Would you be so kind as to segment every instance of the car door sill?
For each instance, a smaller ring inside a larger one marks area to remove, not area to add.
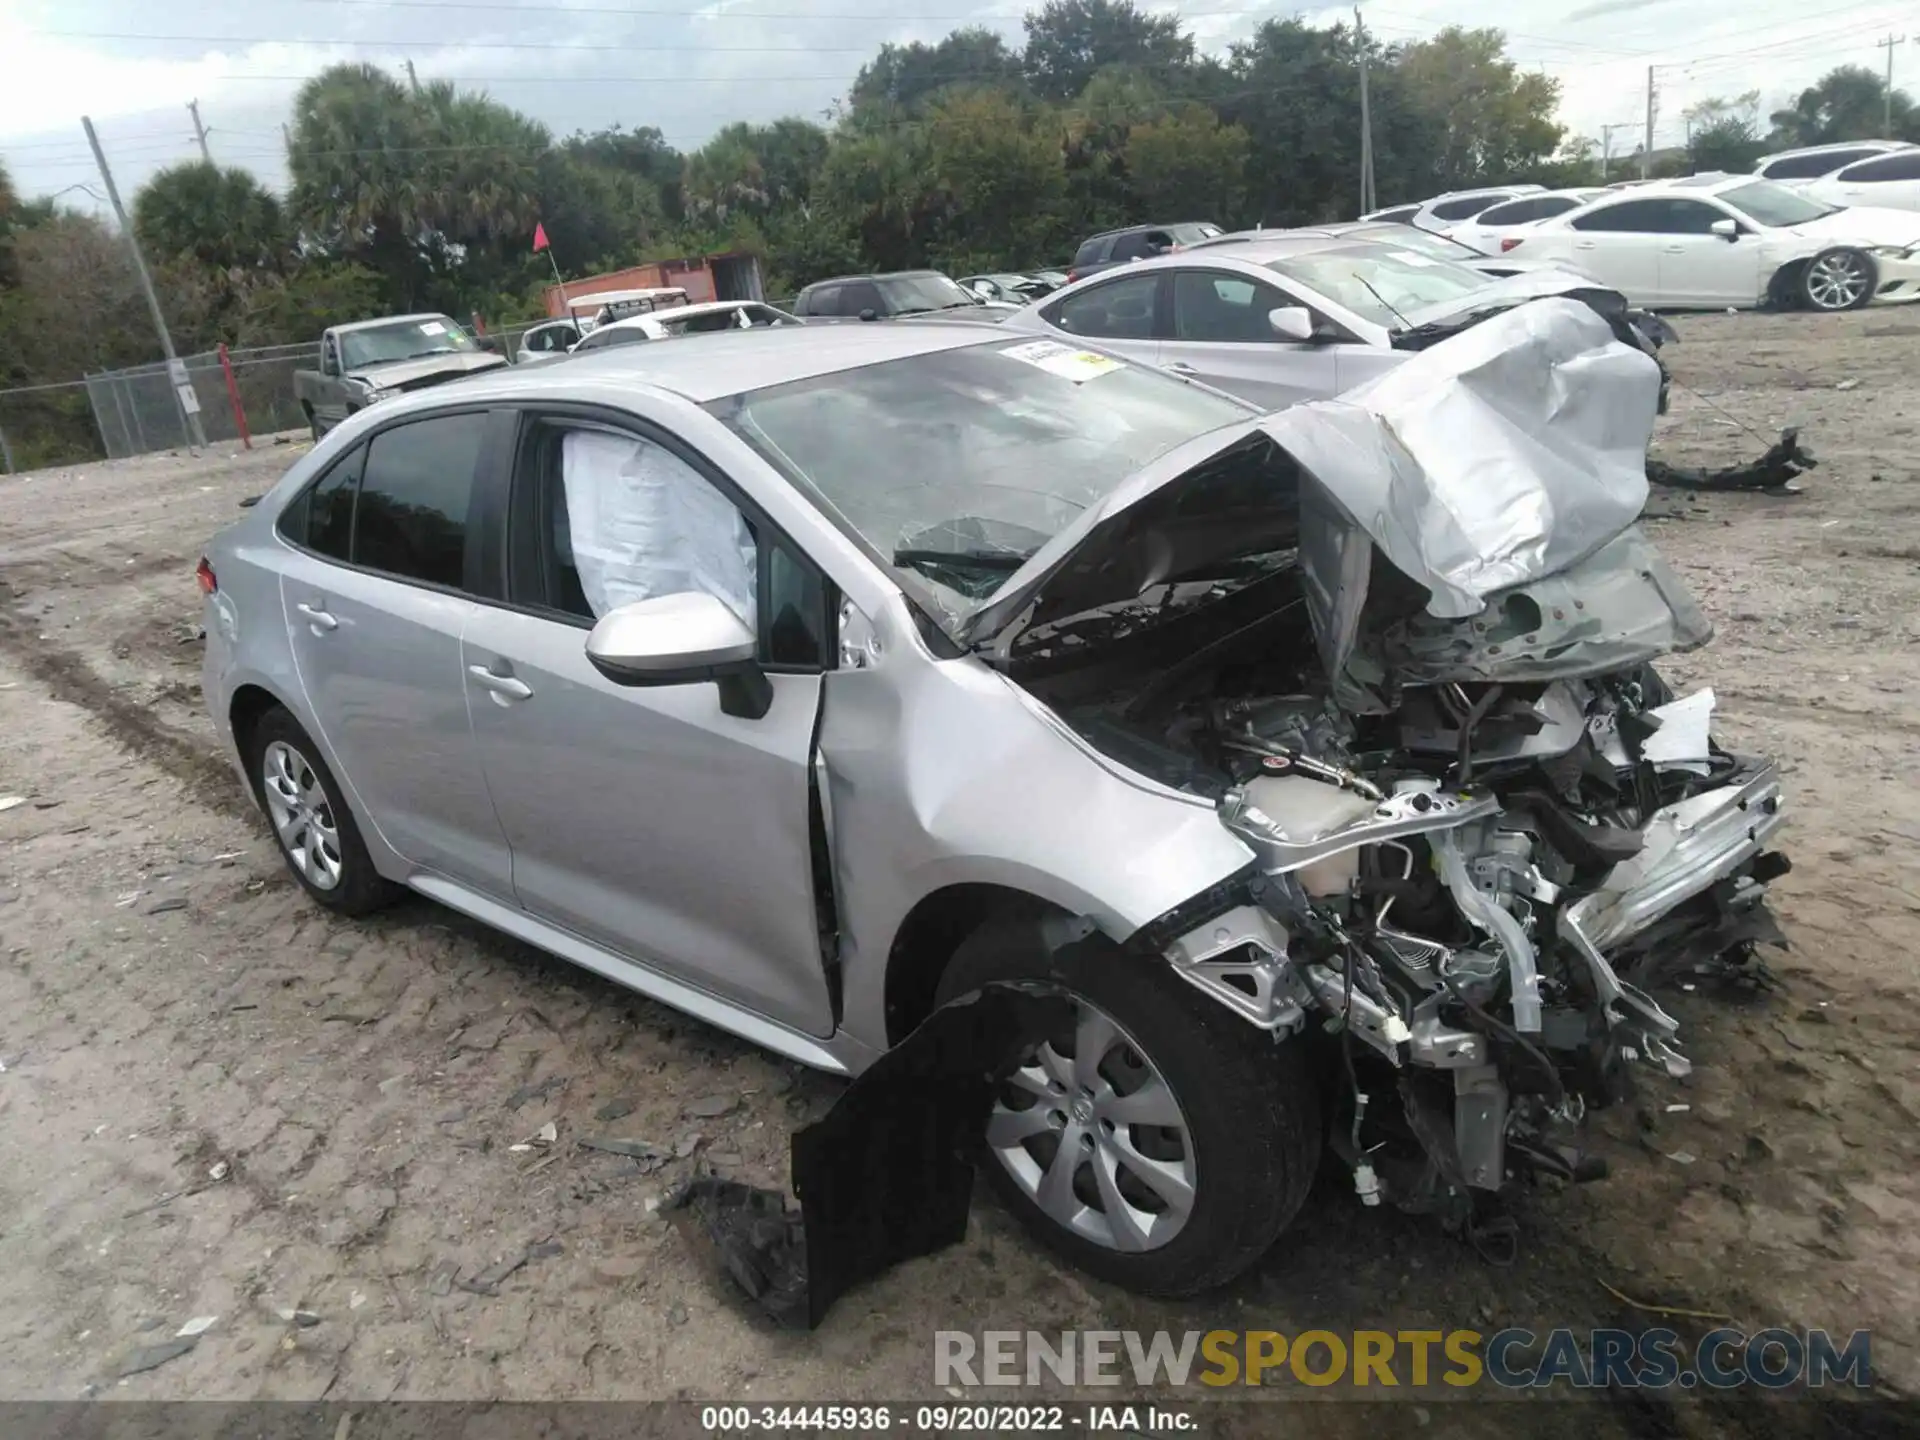
[[[619,955],[440,875],[418,871],[406,879],[409,886],[426,897],[628,988],[809,1067],[841,1075],[853,1073],[847,1062],[833,1047],[838,1043],[809,1036]]]

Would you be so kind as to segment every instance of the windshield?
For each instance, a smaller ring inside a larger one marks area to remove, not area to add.
[[[1761,225],[1780,227],[1804,224],[1838,212],[1841,208],[1816,201],[1790,188],[1768,180],[1757,180],[1720,193],[1719,198]]]
[[[936,274],[885,277],[876,282],[893,313],[912,313],[978,303],[977,299],[948,277]]]
[[[1381,223],[1347,233],[1354,238],[1363,239],[1430,258],[1462,263],[1468,260],[1481,258],[1480,253],[1461,243],[1440,235],[1410,226]]]
[[[1176,445],[1248,417],[1250,411],[1236,402],[1152,370],[1048,340],[988,344],[928,353],[728,397],[708,407],[785,475],[913,581],[949,621],[961,620],[984,603],[1021,562],[1132,473]]]
[[[445,353],[465,353],[480,350],[478,343],[446,316],[429,316],[345,332],[340,338],[343,368],[350,371],[372,366]]]
[[[1316,251],[1269,261],[1267,267],[1335,301],[1359,315],[1389,329],[1406,328],[1411,312],[1461,299],[1492,284],[1487,276],[1448,260],[1436,259],[1394,242]]]

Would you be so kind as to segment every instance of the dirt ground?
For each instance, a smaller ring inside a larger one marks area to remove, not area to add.
[[[845,1299],[815,1335],[773,1333],[736,1310],[654,1208],[669,1183],[697,1163],[784,1189],[789,1132],[832,1103],[837,1086],[416,899],[367,924],[334,920],[303,898],[222,761],[198,696],[199,547],[298,453],[297,445],[100,464],[0,480],[0,796],[23,795],[0,827],[0,1397],[933,1399],[934,1329],[1437,1328],[1661,1323],[1650,1305],[1722,1314],[1749,1331],[1773,1324],[1873,1330],[1873,1363],[1888,1394],[1920,1391],[1920,730],[1920,314],[1683,318],[1674,405],[1656,445],[1671,460],[1720,462],[1755,454],[1783,423],[1798,422],[1823,462],[1799,497],[1654,495],[1655,532],[1718,624],[1716,642],[1665,667],[1679,686],[1713,685],[1726,735],[1783,760],[1793,809],[1777,906],[1792,941],[1771,994],[1671,994],[1697,1073],[1599,1121],[1609,1179],[1527,1196],[1519,1262],[1494,1269],[1423,1221],[1361,1209],[1331,1166],[1300,1223],[1258,1271],[1228,1293],[1185,1304],[1147,1303],[1059,1268],[982,1196],[964,1246],[902,1267]],[[1720,1433],[1759,1424],[1744,1407],[1596,1410],[1581,1433]],[[124,1380],[122,1362],[198,1315],[219,1317],[192,1352]],[[684,1157],[656,1174],[574,1142],[608,1134],[671,1146]],[[551,1244],[484,1296],[457,1283],[544,1241]],[[1319,1429],[1366,1429],[1354,1407],[1318,1406]]]

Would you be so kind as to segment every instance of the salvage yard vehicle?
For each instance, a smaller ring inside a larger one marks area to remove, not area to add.
[[[1836,312],[1873,303],[1920,300],[1920,216],[1903,210],[1837,207],[1772,181],[1745,176],[1707,174],[1649,183],[1511,232],[1499,241],[1502,253],[1570,262],[1644,306],[1754,308],[1766,304]]]
[[[1486,1239],[1518,1176],[1594,1174],[1578,1147],[1583,1111],[1620,1097],[1635,1059],[1681,1070],[1675,1023],[1643,989],[1676,968],[1741,965],[1771,931],[1763,898],[1782,801],[1775,768],[1710,741],[1711,693],[1673,700],[1650,662],[1708,639],[1708,623],[1638,526],[1659,375],[1584,304],[1547,298],[1474,325],[1344,399],[1273,414],[1103,351],[963,323],[785,328],[614,350],[387,404],[338,428],[205,552],[207,706],[300,886],[329,909],[362,915],[408,888],[801,1063],[852,1075],[987,986],[1032,996],[999,1029],[999,1086],[979,1143],[992,1185],[1034,1234],[1092,1272],[1149,1293],[1193,1293],[1229,1279],[1270,1247],[1304,1202],[1329,1134],[1362,1199],[1435,1214]]]
[[[809,319],[869,321],[953,311],[971,314],[986,311],[996,314],[1009,312],[1013,307],[981,298],[938,271],[925,270],[856,276],[842,276],[816,282],[803,288],[793,302],[793,314]]]
[[[470,374],[507,365],[505,356],[486,349],[453,320],[440,313],[425,313],[344,324],[327,329],[320,340],[318,369],[293,372],[294,393],[315,439],[350,416],[393,395],[435,386]]]
[[[1337,395],[1405,362],[1412,354],[1471,324],[1545,295],[1576,295],[1610,320],[1619,338],[1651,354],[1671,330],[1632,313],[1621,295],[1587,277],[1546,264],[1497,280],[1431,250],[1454,242],[1403,227],[1362,225],[1311,230],[1256,232],[1208,241],[1187,251],[1096,276],[1007,317],[1004,327],[1096,344],[1132,360],[1213,385],[1267,410]],[[1415,247],[1400,243],[1400,233],[1419,237]]]
[[[798,325],[804,322],[777,308],[758,301],[719,301],[684,306],[655,314],[645,314],[600,325],[575,345],[574,353],[674,338],[686,335]]]

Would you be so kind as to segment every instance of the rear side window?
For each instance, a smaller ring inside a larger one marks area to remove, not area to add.
[[[484,412],[433,417],[385,430],[370,441],[354,517],[352,563],[407,579],[453,588],[462,587],[468,518],[476,468],[488,421]]]
[[[1045,315],[1051,323],[1073,334],[1094,338],[1146,340],[1154,336],[1156,303],[1161,275],[1157,272],[1131,275],[1096,285],[1057,302]]]
[[[1131,232],[1118,237],[1113,246],[1110,258],[1117,263],[1146,258],[1154,254],[1157,248],[1163,248],[1171,243],[1171,237],[1164,231]]]
[[[285,539],[323,555],[343,561],[349,560],[355,496],[366,447],[358,446],[338,460],[310,487],[283,512],[276,527]]]
[[[802,314],[822,316],[839,315],[839,296],[841,287],[834,285],[823,285],[810,288],[802,294],[796,308]]]
[[[1080,247],[1074,258],[1073,265],[1080,266],[1101,263],[1106,257],[1106,251],[1112,238],[1103,236],[1087,240]]]
[[[841,286],[838,299],[838,314],[859,316],[863,311],[871,310],[878,314],[887,314],[889,309],[878,287],[871,282],[857,281]]]
[[[1761,173],[1769,179],[1808,179],[1825,175],[1841,167],[1878,155],[1883,152],[1871,149],[1830,151],[1787,158],[1767,165]]]
[[[1449,221],[1466,219],[1477,215],[1499,201],[1502,197],[1495,195],[1464,198],[1443,202],[1433,207],[1432,213],[1435,218]]]
[[[1855,164],[1833,178],[1842,183],[1901,181],[1920,179],[1920,147],[1916,149]]]

